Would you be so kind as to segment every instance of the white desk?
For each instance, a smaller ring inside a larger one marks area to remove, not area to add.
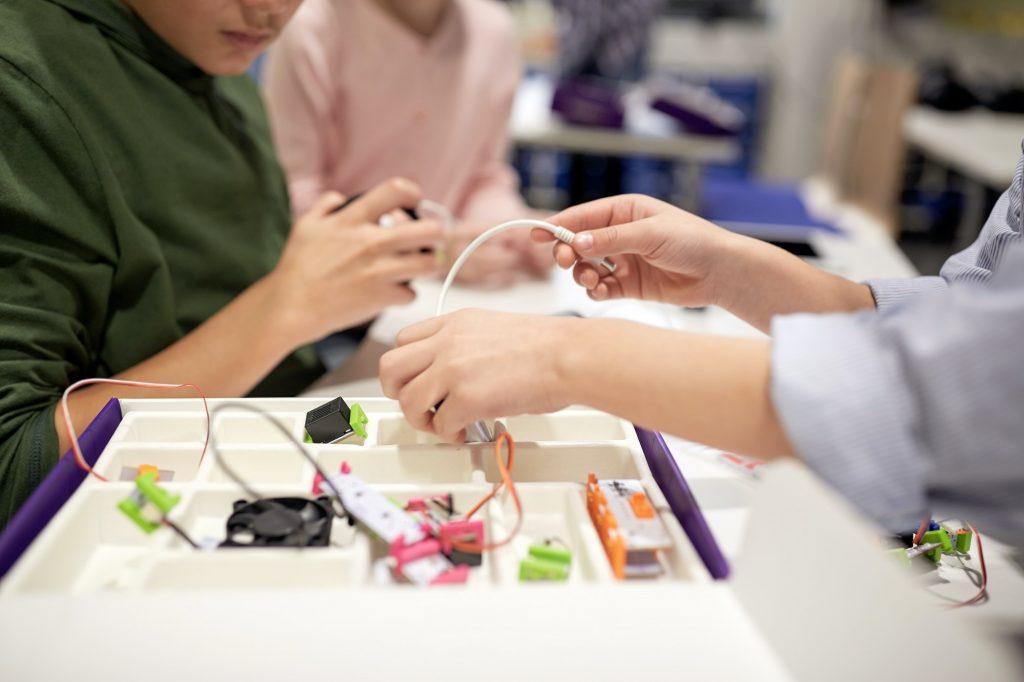
[[[633,102],[627,106],[625,128],[621,130],[570,125],[562,122],[550,111],[555,86],[548,77],[536,75],[525,80],[517,93],[510,122],[511,143],[518,146],[621,157],[642,156],[671,160],[683,164],[683,172],[678,175],[677,200],[682,205],[693,205],[698,195],[701,167],[706,163],[732,161],[738,157],[740,149],[735,139],[693,135],[679,131],[672,118]]]
[[[1021,144],[1024,139],[1024,115],[1001,114],[979,109],[955,113],[941,112],[928,107],[917,106],[908,113],[904,121],[904,132],[909,143],[934,160],[992,189],[1002,190],[1009,186],[1014,174],[1017,162],[1021,155]]]
[[[971,244],[977,236],[986,219],[985,187],[1002,192],[1010,185],[1021,153],[1021,144],[1024,137],[1024,115],[1001,114],[979,109],[953,113],[943,112],[927,107],[918,106],[909,111],[904,121],[904,132],[908,142],[931,160],[966,177],[965,198],[966,202],[954,249],[959,251]]]

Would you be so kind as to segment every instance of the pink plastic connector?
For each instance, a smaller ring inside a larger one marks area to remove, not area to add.
[[[484,541],[484,525],[482,520],[464,520],[445,523],[441,527],[438,534],[441,545],[441,551],[446,554],[451,554],[453,542],[466,542],[468,538],[473,538],[467,541],[482,545]]]
[[[400,537],[391,544],[389,551],[389,556],[395,560],[395,570],[401,574],[404,565],[420,559],[440,553],[441,545],[436,539],[428,539],[409,545],[405,545],[404,537]]]
[[[440,575],[431,582],[430,585],[457,584],[463,584],[467,582],[470,569],[469,565],[460,565],[454,567],[450,570]]]

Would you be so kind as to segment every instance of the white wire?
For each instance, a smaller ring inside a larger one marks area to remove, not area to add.
[[[204,393],[195,384],[175,384],[103,378],[88,378],[77,381],[66,388],[61,399],[61,410],[72,452],[79,466],[91,474],[95,474],[94,470],[86,461],[80,447],[79,438],[71,417],[68,400],[71,394],[84,386],[100,384],[127,387],[158,388],[192,388],[198,392],[203,402],[207,415],[207,438],[203,453],[209,442],[210,434],[210,414],[207,399]]]
[[[451,229],[454,224],[454,216],[450,209],[438,202],[428,199],[422,199],[419,204],[419,209],[431,213],[441,218],[443,231],[446,232]]]
[[[556,239],[564,243],[571,245],[576,237],[575,233],[565,228],[544,221],[527,219],[506,222],[486,230],[471,242],[454,262],[442,286],[435,314],[435,318],[443,313],[444,305],[448,292],[460,269],[468,259],[482,244],[501,233],[514,229],[523,228],[539,228],[551,233]],[[615,264],[604,258],[600,259],[584,259],[602,267],[611,273],[615,271]]]

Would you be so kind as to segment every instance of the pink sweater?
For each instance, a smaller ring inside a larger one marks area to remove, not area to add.
[[[347,195],[363,191],[392,176],[404,176],[422,185],[425,197],[444,203],[461,219],[482,226],[523,215],[527,210],[518,192],[518,179],[506,160],[508,118],[521,73],[516,36],[507,10],[492,0],[451,0],[438,30],[427,40],[407,30],[369,0],[307,0],[270,54],[265,74],[265,91],[277,149],[288,176],[294,214],[306,211],[323,191],[335,190]]]

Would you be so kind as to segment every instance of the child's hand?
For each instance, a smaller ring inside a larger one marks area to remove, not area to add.
[[[534,275],[534,270],[528,263],[524,251],[527,246],[537,247],[530,242],[528,230],[522,230],[520,235],[513,231],[498,235],[480,246],[461,268],[456,279],[460,283],[478,287],[493,288],[507,287],[524,278]],[[449,266],[484,229],[477,225],[462,223],[453,228],[446,237],[446,246]],[[552,260],[549,252],[544,255],[549,262]]]
[[[566,348],[581,344],[585,335],[580,329],[588,321],[569,318],[526,316],[478,310],[463,310],[458,312],[418,323],[403,330],[397,337],[398,347],[382,356],[380,363],[381,384],[385,395],[398,400],[407,419],[415,428],[435,433],[448,442],[462,442],[465,427],[476,420],[528,413],[547,413],[567,406],[568,387],[562,366]]]
[[[274,309],[268,312],[269,322],[285,333],[290,333],[297,345],[314,341],[332,332],[368,321],[388,306],[407,304],[416,297],[407,282],[414,278],[435,275],[439,270],[435,253],[420,253],[421,249],[435,249],[442,238],[441,226],[435,221],[413,221],[391,229],[381,229],[377,223],[379,217],[404,206],[415,206],[420,200],[420,189],[408,180],[394,179],[379,185],[342,210],[334,212],[344,199],[337,193],[326,194],[294,225],[279,262],[265,281],[272,288]]]
[[[697,307],[716,303],[715,262],[724,255],[733,238],[732,234],[700,218],[660,201],[640,195],[625,195],[596,201],[571,208],[548,220],[578,234],[572,247],[558,242],[554,248],[555,261],[563,268],[574,267],[575,281],[586,288],[590,297],[595,300],[634,298],[667,302],[683,306]],[[614,274],[585,261],[580,257],[593,258],[607,257],[618,266]],[[554,238],[547,232],[534,230],[532,236],[538,242],[549,242]]]

